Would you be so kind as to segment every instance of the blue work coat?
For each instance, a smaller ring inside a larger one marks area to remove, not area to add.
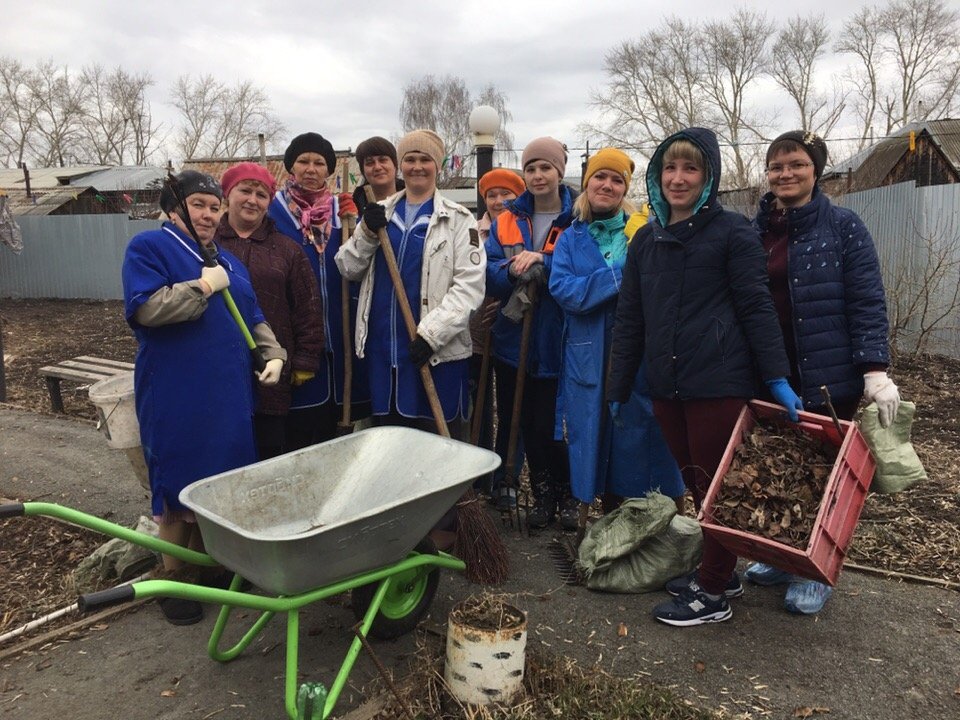
[[[199,278],[204,263],[194,242],[168,222],[160,229],[143,232],[132,238],[126,250],[122,271],[126,319],[139,341],[134,373],[135,404],[151,486],[153,515],[163,515],[164,509],[183,510],[178,493],[194,481],[257,461],[253,430],[254,378],[250,351],[220,292],[209,297],[204,311],[197,319],[151,327],[141,326],[135,319],[136,311],[159,289]],[[245,267],[232,255],[221,249],[218,258],[230,278],[229,291],[249,329],[264,321]]]
[[[556,436],[561,439],[565,426],[569,452],[572,492],[579,501],[591,503],[596,496],[606,492],[628,497],[640,497],[655,489],[672,497],[682,495],[683,487],[676,464],[666,445],[652,411],[642,368],[637,374],[631,396],[621,409],[621,425],[615,425],[610,421],[604,398],[604,374],[608,361],[614,317],[622,276],[622,265],[608,266],[590,232],[588,223],[578,220],[558,238],[548,288],[564,313],[561,365],[556,414]]]
[[[291,409],[319,406],[332,400],[339,405],[343,405],[344,363],[342,279],[333,259],[341,245],[343,232],[341,220],[336,216],[339,207],[338,198],[334,198],[334,228],[321,256],[315,244],[305,239],[298,220],[289,212],[282,190],[277,192],[268,209],[268,215],[274,222],[278,231],[289,237],[302,246],[316,275],[320,292],[324,324],[325,347],[320,359],[320,366],[314,378],[293,389]],[[357,357],[351,348],[352,364],[351,403],[369,401],[366,363]],[[350,321],[349,338],[353,338],[359,287],[357,283],[349,283]]]

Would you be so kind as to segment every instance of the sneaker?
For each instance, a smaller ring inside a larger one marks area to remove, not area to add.
[[[732,618],[732,611],[726,598],[722,595],[716,600],[712,600],[699,588],[688,587],[683,589],[677,597],[656,606],[652,612],[656,619],[669,625],[682,627],[722,622]]]
[[[768,564],[758,562],[750,565],[745,572],[745,578],[751,583],[762,586],[770,586],[789,583],[793,582],[794,578],[792,574]]]
[[[502,512],[506,512],[517,508],[517,489],[504,484],[493,487],[491,494],[491,499],[496,509]]]
[[[195,624],[199,622],[203,619],[203,609],[199,602],[193,600],[177,598],[161,598],[159,602],[160,607],[167,621],[172,624],[182,626]]]
[[[580,513],[580,502],[574,497],[571,496],[564,499],[561,504],[559,515],[561,528],[566,531],[575,531],[579,529]]]
[[[810,615],[818,613],[823,607],[833,592],[833,587],[814,581],[804,580],[792,582],[788,586],[784,601],[785,608],[789,613]]]
[[[668,593],[674,596],[680,595],[683,590],[690,588],[700,589],[697,579],[698,570],[694,570],[686,575],[675,578],[666,583],[665,588]],[[744,592],[743,585],[737,572],[733,572],[724,590],[724,596],[728,599],[730,599],[742,596]]]

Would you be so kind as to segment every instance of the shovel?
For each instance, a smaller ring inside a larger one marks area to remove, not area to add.
[[[353,354],[351,332],[349,283],[346,278],[341,278],[342,330],[343,359],[344,369],[343,402],[341,418],[337,427],[337,436],[349,435],[353,429],[351,418],[352,384],[352,376],[353,372],[352,361]],[[341,217],[341,236],[340,241],[341,247],[352,234],[356,223],[356,216],[349,214]],[[348,164],[344,163],[343,177],[341,188],[346,191],[349,173]]]

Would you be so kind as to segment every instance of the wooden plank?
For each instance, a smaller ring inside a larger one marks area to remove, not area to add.
[[[99,373],[94,373],[54,366],[47,366],[38,371],[43,376],[75,381],[80,383],[95,382],[112,376]]]
[[[107,367],[116,368],[124,370],[134,370],[134,363],[103,358],[92,356],[79,356],[73,359],[74,361],[85,362],[100,365]]]
[[[106,377],[111,377],[129,372],[129,370],[124,368],[116,368],[84,362],[79,362],[75,360],[67,360],[57,363],[56,367],[68,368],[100,374]]]

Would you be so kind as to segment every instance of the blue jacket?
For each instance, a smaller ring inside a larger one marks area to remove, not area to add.
[[[662,399],[749,398],[755,396],[757,371],[764,381],[789,375],[789,365],[772,297],[767,284],[766,258],[759,236],[743,216],[723,210],[716,198],[721,169],[719,148],[715,134],[704,128],[688,128],[666,139],[654,153],[647,175],[647,186],[655,219],[638,231],[628,249],[614,331],[608,399],[626,402],[643,359],[652,397]],[[670,215],[659,188],[662,160],[666,147],[679,138],[690,140],[705,154],[710,174],[696,211],[689,219],[664,227]]]
[[[550,292],[564,312],[562,359],[557,402],[557,437],[562,438],[565,427],[568,444],[572,492],[579,501],[591,503],[597,495],[610,491],[625,497],[640,497],[655,488],[668,495],[677,496],[684,492],[678,468],[664,441],[653,414],[642,373],[637,372],[634,391],[622,414],[631,420],[616,428],[610,422],[604,399],[604,371],[607,365],[616,304],[622,278],[622,266],[608,266],[590,232],[588,223],[577,219],[560,237],[555,249],[549,283]]]
[[[277,230],[301,245],[317,278],[323,313],[325,348],[320,360],[320,366],[314,378],[293,389],[292,410],[324,404],[332,400],[339,405],[343,405],[344,364],[342,278],[333,259],[341,244],[343,230],[339,217],[335,217],[330,239],[325,247],[322,259],[314,244],[305,240],[298,221],[287,208],[283,191],[279,190],[269,205],[267,214],[274,222]],[[353,353],[351,395],[352,404],[369,400],[366,364]],[[355,322],[358,285],[350,282],[349,286],[351,323]],[[334,215],[339,211],[338,197],[334,197]]]
[[[824,405],[819,387],[827,385],[834,399],[852,399],[862,396],[864,364],[889,364],[887,313],[879,260],[869,231],[853,211],[833,205],[819,188],[815,188],[811,201],[801,207],[788,210],[788,286],[801,387],[797,389],[805,404],[814,407]],[[754,226],[761,234],[766,231],[775,196],[769,193],[761,199]]]
[[[537,305],[532,322],[530,344],[527,362],[527,371],[530,376],[540,378],[556,378],[559,372],[562,325],[562,312],[546,288],[541,288]],[[487,257],[486,294],[506,302],[515,287],[515,279],[509,275],[508,258],[498,234],[499,217],[492,225],[485,246]],[[514,367],[519,366],[519,351],[522,323],[514,323],[499,312],[492,328],[493,353],[496,358]],[[534,210],[532,193],[526,191],[508,205],[507,211],[516,217],[526,250],[534,250],[530,232],[532,215]],[[568,227],[572,220],[572,207],[576,194],[564,185],[560,185],[562,204],[561,212],[552,227],[562,229]],[[544,263],[548,282],[553,262],[552,253],[544,253]]]

